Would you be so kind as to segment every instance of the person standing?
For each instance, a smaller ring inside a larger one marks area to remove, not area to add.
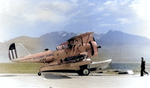
[[[143,73],[147,74],[148,76],[148,72],[145,71],[145,61],[143,57],[141,57],[141,76],[145,75]]]

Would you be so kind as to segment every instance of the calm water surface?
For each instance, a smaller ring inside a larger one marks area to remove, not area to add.
[[[114,69],[127,70],[140,71],[140,65],[142,64],[138,63],[111,63],[111,68]],[[146,63],[146,71],[150,71],[150,63]]]

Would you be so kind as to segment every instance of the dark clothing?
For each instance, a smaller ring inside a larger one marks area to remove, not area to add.
[[[148,72],[145,71],[145,61],[143,60],[141,60],[141,76],[143,76],[143,72],[148,75]]]
[[[141,70],[145,70],[145,61],[143,60],[141,60]]]

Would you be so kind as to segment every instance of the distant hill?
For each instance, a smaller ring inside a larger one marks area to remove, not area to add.
[[[150,63],[150,52],[149,54],[150,46],[150,40],[148,38],[140,36],[134,35],[129,34],[118,31],[113,31],[111,30],[108,32],[99,39],[97,41],[98,44],[102,46],[102,48],[100,50],[100,54],[101,56],[99,57],[108,58],[112,58],[114,62],[140,62],[140,57],[142,57],[142,56],[148,59],[145,60],[148,60]]]
[[[100,60],[104,59],[108,59],[112,58],[113,60],[113,62],[140,62],[140,58],[141,56],[145,57],[146,60],[150,62],[150,53],[149,55],[150,47],[150,39],[149,39],[145,37],[134,35],[129,34],[118,31],[113,31],[111,30],[105,34],[103,33],[94,33],[94,36],[97,43],[99,45],[103,48],[99,49],[99,57],[96,59]],[[56,47],[57,46],[62,43],[65,42],[72,37],[76,36],[77,35],[81,33],[70,33],[63,31],[56,31],[58,32],[54,32],[48,33],[39,37],[40,38],[33,38],[25,36],[22,36],[15,38],[3,43],[0,43],[0,50],[1,48],[0,55],[0,62],[9,62],[8,57],[8,48],[11,43],[17,42],[21,43],[28,49],[31,54],[40,52],[44,51],[45,48],[49,48],[50,50],[54,51]]]
[[[129,34],[121,32],[122,31],[113,31],[111,30],[108,32],[99,39],[98,42],[101,42],[102,45],[142,45],[140,44],[144,45],[142,44],[146,45],[149,45],[150,44],[150,40],[148,38],[140,36],[134,35]]]

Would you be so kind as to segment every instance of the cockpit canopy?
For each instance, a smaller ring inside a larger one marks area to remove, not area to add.
[[[63,43],[56,47],[57,50],[66,49],[68,48],[68,42],[64,42],[66,43]]]

